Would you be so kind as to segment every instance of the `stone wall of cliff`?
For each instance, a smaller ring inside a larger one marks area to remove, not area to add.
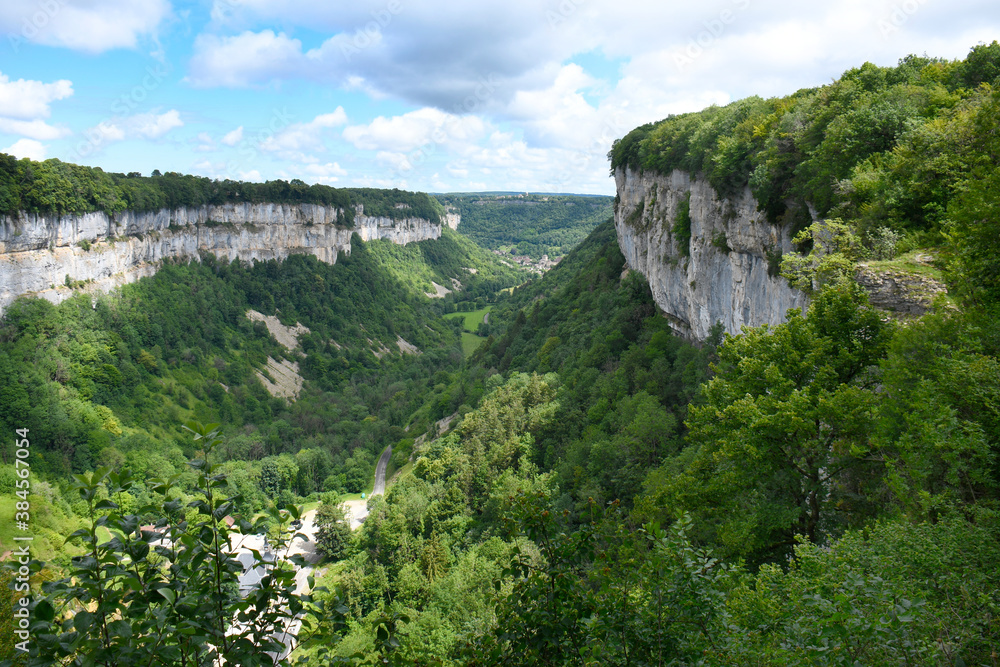
[[[779,324],[789,308],[806,308],[806,295],[792,288],[776,272],[779,253],[791,251],[791,229],[768,223],[748,188],[734,198],[722,199],[707,181],[676,170],[669,175],[618,168],[615,173],[617,192],[615,219],[619,245],[630,267],[646,277],[655,300],[679,334],[697,340],[705,340],[715,322],[721,322],[726,332],[737,334],[743,325]],[[685,256],[674,226],[683,201],[689,201],[690,233],[689,253]]]
[[[363,241],[382,239],[401,244],[439,238],[442,224],[419,218],[394,219],[364,216],[363,207],[358,206],[352,229],[341,226],[345,218],[341,209],[308,204],[289,205],[241,203],[149,212],[123,212],[112,217],[100,212],[77,215],[28,215],[0,217],[0,311],[21,294],[31,293],[57,303],[75,293],[66,283],[88,290],[107,290],[153,274],[164,259],[197,259],[202,251],[230,259],[255,260],[282,259],[294,253],[311,253],[324,262],[335,263],[340,252],[350,253],[352,234],[357,233]]]

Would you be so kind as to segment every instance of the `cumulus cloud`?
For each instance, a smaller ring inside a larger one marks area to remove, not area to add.
[[[303,166],[301,170],[301,177],[306,181],[319,183],[330,184],[340,181],[340,177],[346,176],[348,172],[335,162],[323,164],[308,164]]]
[[[155,140],[163,137],[172,130],[185,125],[176,108],[162,113],[151,112],[116,118],[102,122],[84,132],[84,139],[75,148],[74,158],[78,160],[112,143],[121,141],[139,139]]]
[[[482,119],[476,116],[459,116],[443,112],[434,108],[422,108],[402,115],[390,117],[377,117],[370,124],[350,126],[343,131],[343,137],[360,149],[402,153],[433,143],[438,144],[464,144],[475,140],[484,134],[486,127]]]
[[[53,126],[39,119],[28,121],[11,119],[0,117],[0,133],[19,135],[36,140],[49,140],[61,138],[69,135],[72,132],[66,128]]]
[[[65,80],[60,80],[50,83],[33,80],[20,79],[12,81],[8,76],[0,73],[0,133],[5,133],[19,135],[35,141],[56,139],[71,134],[68,129],[49,125],[44,119],[51,115],[50,103],[69,97],[73,94],[72,82]]]
[[[0,115],[9,118],[24,120],[50,117],[50,106],[51,102],[64,99],[73,95],[72,83],[68,80],[59,80],[52,83],[44,83],[40,81],[20,79],[13,81],[6,75],[0,73]]]
[[[208,34],[199,35],[194,42],[194,54],[190,63],[189,79],[193,85],[201,87],[219,86],[232,87],[244,87],[290,76],[294,76],[302,60],[302,43],[282,33],[274,33],[271,29],[257,33],[246,31],[236,36],[224,37]]]
[[[243,138],[243,127],[242,125],[223,136],[220,142],[231,147],[237,145]]]
[[[135,48],[140,37],[154,36],[160,23],[171,14],[171,6],[169,0],[5,0],[0,6],[0,31],[6,33],[9,46],[16,52],[25,44],[32,43],[65,48],[92,53],[98,53],[117,48]]]
[[[46,155],[46,147],[39,142],[31,139],[20,139],[10,146],[0,150],[2,152],[20,158],[27,158],[38,161],[44,160]]]
[[[304,162],[314,162],[318,159],[310,154],[315,151],[324,151],[322,138],[326,130],[344,125],[349,121],[343,107],[338,107],[333,112],[316,116],[313,120],[307,123],[294,123],[261,141],[260,148],[265,151],[278,154],[289,159]]]
[[[242,86],[257,85],[285,78],[303,78],[341,85],[362,81],[373,90],[402,97],[417,103],[456,112],[471,98],[481,97],[484,81],[490,85],[489,97],[508,98],[516,88],[509,82],[531,79],[539,64],[562,59],[581,46],[556,34],[545,24],[545,12],[535,0],[509,0],[502,2],[471,3],[454,1],[435,3],[334,3],[304,2],[278,7],[267,2],[216,2],[216,14],[221,26],[244,26],[251,23],[294,25],[330,35],[320,46],[306,50],[299,41],[267,29],[224,38],[211,33],[199,37],[191,64],[191,80],[201,85]]]

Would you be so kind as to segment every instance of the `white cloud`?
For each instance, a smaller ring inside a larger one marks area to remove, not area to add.
[[[20,139],[10,146],[0,150],[2,152],[20,158],[27,158],[38,161],[44,160],[46,155],[46,147],[38,141],[27,139]]]
[[[257,33],[246,31],[236,36],[224,37],[208,34],[199,35],[194,41],[194,54],[191,60],[189,80],[195,85],[201,87],[223,86],[230,87],[244,87],[278,78],[294,75],[302,59],[301,42],[282,33],[274,33],[271,29]]]
[[[223,136],[220,142],[231,147],[237,145],[243,138],[243,127],[242,125]]]
[[[0,73],[0,116],[23,120],[50,117],[50,103],[59,100],[69,97],[73,94],[72,83],[68,80],[59,80],[52,83],[44,83],[39,81],[20,79],[12,82],[7,75]]]
[[[173,109],[159,114],[154,112],[116,118],[102,122],[84,132],[85,141],[77,145],[75,158],[79,159],[99,150],[109,144],[120,141],[139,139],[155,140],[163,137],[172,130],[184,125],[177,110]]]
[[[407,172],[413,169],[413,165],[407,155],[403,153],[388,151],[378,151],[375,157],[377,163],[390,169],[397,172]]]
[[[43,121],[38,119],[30,121],[15,120],[0,117],[0,133],[20,135],[31,139],[40,140],[49,140],[61,138],[69,135],[72,132],[66,128],[56,127],[48,124]]]
[[[438,144],[459,145],[474,141],[485,133],[486,125],[482,119],[476,116],[458,116],[428,107],[392,117],[377,117],[370,124],[350,126],[344,129],[343,137],[360,149],[404,153],[432,143]]]
[[[174,109],[161,114],[149,113],[135,115],[127,119],[124,124],[125,130],[129,136],[150,139],[159,139],[171,130],[184,125],[178,111]]]
[[[13,81],[7,76],[0,72],[0,133],[15,134],[34,140],[50,140],[64,137],[71,133],[68,129],[50,125],[43,120],[51,115],[50,103],[67,98],[73,94],[72,82],[65,80],[59,80],[49,84],[34,80],[19,79]]]
[[[0,31],[6,33],[9,46],[17,53],[24,44],[33,43],[95,53],[117,48],[134,48],[141,36],[154,36],[160,23],[172,13],[169,0],[5,0],[0,6]]]
[[[214,139],[206,132],[199,132],[195,139],[193,141],[196,152],[211,152],[217,149]]]
[[[337,163],[316,164],[307,164],[302,167],[302,176],[304,180],[318,183],[331,184],[339,181],[340,177],[346,176],[348,172]]]
[[[320,152],[324,150],[322,139],[325,130],[341,126],[347,123],[348,119],[343,107],[338,107],[334,112],[318,115],[311,121],[307,123],[295,123],[260,142],[260,148],[265,151],[278,154],[289,159],[304,162],[314,162],[318,160],[310,154],[314,152]]]
[[[506,110],[509,115],[521,121],[533,144],[566,147],[579,146],[582,137],[588,137],[595,132],[600,122],[598,110],[587,102],[580,90],[593,86],[597,82],[578,65],[573,64],[562,67],[550,88],[533,91],[518,91]]]

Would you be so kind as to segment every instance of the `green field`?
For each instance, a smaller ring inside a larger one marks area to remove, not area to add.
[[[482,343],[486,339],[471,333],[466,332],[462,332],[462,345],[463,353],[466,358],[470,357],[472,354]]]
[[[447,319],[463,319],[463,329],[468,332],[475,333],[480,323],[484,321],[485,314],[491,311],[492,306],[487,306],[486,308],[474,311],[466,312],[455,312],[443,316]]]
[[[463,354],[467,358],[476,350],[485,339],[475,334],[479,324],[483,322],[486,314],[490,312],[493,306],[487,306],[486,308],[474,311],[450,313],[443,316],[447,319],[460,319],[463,321],[462,344]]]

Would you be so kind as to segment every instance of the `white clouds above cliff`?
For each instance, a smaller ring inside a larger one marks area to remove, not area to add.
[[[38,161],[45,159],[46,153],[46,147],[38,141],[27,139],[20,139],[10,146],[0,149],[1,152],[20,158],[27,158]]]
[[[170,15],[171,5],[167,0],[5,0],[0,6],[0,30],[7,35],[8,45],[16,52],[28,44],[62,47],[92,53],[98,53],[117,48],[133,48],[143,38],[154,37],[159,24]]]
[[[61,159],[77,159],[119,171],[193,171],[216,177],[297,177],[310,182],[462,190],[478,188],[612,192],[605,156],[612,141],[639,124],[751,95],[782,95],[826,83],[865,60],[888,66],[910,53],[961,59],[974,44],[1000,38],[1000,7],[987,0],[842,0],[805,4],[782,0],[708,0],[702,3],[587,0],[375,0],[347,3],[322,0],[213,0],[213,4],[163,0],[12,0],[0,7],[0,30],[7,28],[11,53],[0,76],[0,144],[44,151]],[[89,142],[103,150],[78,151]]]
[[[34,80],[19,79],[13,80],[0,72],[0,133],[23,136],[28,143],[15,142],[14,146],[31,146],[30,152],[38,154],[38,140],[51,140],[66,136],[71,132],[66,128],[52,126],[45,121],[51,114],[50,103],[70,97],[73,93],[72,83],[68,80],[60,80],[50,83]]]

